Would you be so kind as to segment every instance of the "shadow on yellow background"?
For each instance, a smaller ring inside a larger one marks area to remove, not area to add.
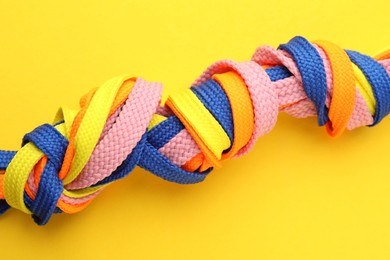
[[[330,139],[323,128],[317,127],[315,118],[299,120],[281,114],[273,132],[260,139],[251,153],[242,158],[227,162],[222,169],[214,171],[202,184],[183,186],[166,182],[138,168],[129,177],[110,186],[84,211],[77,215],[56,215],[46,227],[37,227],[30,217],[14,210],[0,218],[1,254],[4,259],[91,259],[366,259],[390,259],[390,253],[390,176],[389,172],[390,122],[387,118],[375,128],[363,128],[347,133],[337,140]],[[161,81],[165,84],[164,96],[187,87],[212,62],[225,58],[248,61],[257,46],[265,44],[276,46],[296,35],[302,35],[310,39],[328,39],[348,49],[354,49],[371,55],[389,45],[390,31],[388,16],[389,1],[208,1],[116,1],[74,1],[61,3],[52,1],[0,1],[0,110],[1,128],[0,143],[2,149],[17,149],[24,133],[45,122],[51,122],[59,106],[63,104],[76,108],[80,96],[111,77],[129,72],[151,81]]]

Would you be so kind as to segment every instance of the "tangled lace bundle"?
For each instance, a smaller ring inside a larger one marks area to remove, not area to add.
[[[58,111],[53,124],[44,124],[24,136],[21,149],[17,151],[0,151],[0,214],[12,207],[32,215],[35,222],[40,225],[46,224],[54,213],[75,213],[85,208],[107,185],[128,175],[137,165],[168,181],[184,184],[191,184],[203,181],[213,168],[220,167],[225,160],[241,156],[249,152],[259,137],[268,133],[274,127],[279,111],[298,118],[317,116],[319,125],[324,126],[331,137],[338,137],[346,129],[350,130],[362,126],[375,126],[390,112],[390,51],[386,51],[373,58],[355,51],[345,50],[328,41],[310,42],[302,37],[296,37],[276,49],[269,46],[262,46],[258,48],[250,61],[239,62],[223,60],[211,65],[194,83],[191,88],[170,96],[164,105],[159,105],[163,86],[159,83],[148,82],[141,78],[127,75],[111,79],[81,98],[79,111],[63,107]]]

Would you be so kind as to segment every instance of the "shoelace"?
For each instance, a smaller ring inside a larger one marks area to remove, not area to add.
[[[164,105],[160,105],[162,85],[129,75],[113,78],[81,98],[79,111],[63,107],[58,111],[53,124],[44,124],[24,136],[21,149],[17,151],[0,151],[0,214],[13,207],[31,215],[38,225],[45,225],[54,213],[75,213],[85,208],[107,185],[128,175],[137,165],[168,181],[184,184],[191,184],[203,181],[213,168],[220,167],[225,160],[241,156],[249,152],[259,137],[268,133],[274,127],[279,111],[300,118],[317,115],[319,126],[326,126],[326,130],[332,138],[341,135],[346,129],[350,130],[362,126],[375,126],[390,112],[390,51],[386,51],[372,58],[354,51],[345,50],[328,41],[310,42],[299,35],[276,49],[269,46],[262,46],[257,49],[251,61],[239,62],[223,60],[211,65],[194,83],[191,88],[170,96]]]

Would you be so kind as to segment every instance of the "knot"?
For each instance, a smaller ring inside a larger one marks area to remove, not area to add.
[[[28,186],[28,190],[24,195],[25,204],[29,209],[32,212],[34,220],[39,224],[45,224],[54,212],[58,201],[64,189],[62,181],[58,178],[58,173],[61,168],[63,159],[68,145],[68,140],[58,131],[52,126],[48,124],[44,124],[30,133],[25,135],[23,139],[22,147],[29,143],[30,143],[40,150],[45,156],[41,158],[34,171],[34,181],[31,186],[32,189]],[[17,177],[10,180],[16,182],[17,181]],[[29,193],[31,197],[28,196],[27,192]],[[33,188],[35,192],[32,192]]]
[[[241,156],[250,151],[260,136],[267,134],[276,125],[278,112],[284,112],[299,118],[317,115],[319,126],[325,126],[329,135],[335,137],[356,127],[377,125],[390,111],[390,52],[385,52],[373,58],[354,51],[344,50],[331,42],[323,41],[310,42],[302,37],[296,37],[276,49],[266,45],[258,48],[250,61],[239,62],[224,60],[214,63],[199,77],[189,89],[169,96],[165,104],[160,106],[162,85],[127,75],[111,79],[81,98],[79,111],[61,107],[52,125],[46,123],[24,136],[21,149],[17,151],[0,151],[0,214],[12,207],[32,215],[38,225],[45,225],[54,213],[75,213],[85,208],[107,185],[128,175],[137,165],[166,180],[182,184],[190,184],[203,181],[214,168],[222,166],[223,161]]]
[[[66,108],[61,109],[56,117],[54,126],[47,124],[40,126],[23,138],[22,148],[16,153],[11,154],[6,158],[9,162],[2,163],[7,165],[3,180],[4,191],[2,195],[8,205],[32,215],[36,223],[40,225],[46,224],[53,213],[75,213],[86,207],[107,184],[128,175],[139,162],[145,145],[147,128],[159,104],[162,88],[160,83],[149,83],[140,78],[124,76],[109,80],[99,88],[93,90],[80,100],[80,111],[73,111]],[[1,209],[6,210],[7,206],[3,203]]]

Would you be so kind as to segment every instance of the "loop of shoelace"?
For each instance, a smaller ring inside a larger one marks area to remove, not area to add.
[[[12,207],[32,215],[38,225],[46,224],[54,213],[74,213],[83,209],[110,183],[128,175],[137,165],[168,181],[184,184],[201,182],[214,167],[221,167],[223,161],[244,155],[252,148],[258,138],[272,130],[276,122],[278,113],[284,112],[299,118],[316,115],[320,126],[324,126],[331,137],[340,136],[345,130],[363,126],[372,126],[380,122],[390,111],[390,51],[386,51],[372,58],[354,51],[344,50],[331,42],[323,41],[310,42],[299,35],[277,49],[267,46],[258,47],[251,61],[241,62],[222,60],[212,65],[196,80],[190,89],[171,95],[164,105],[160,106],[162,85],[127,75],[109,80],[100,87],[92,90],[80,100],[80,109],[76,111],[61,107],[54,121],[54,125],[46,124],[25,135],[20,151],[0,151],[0,214]]]

